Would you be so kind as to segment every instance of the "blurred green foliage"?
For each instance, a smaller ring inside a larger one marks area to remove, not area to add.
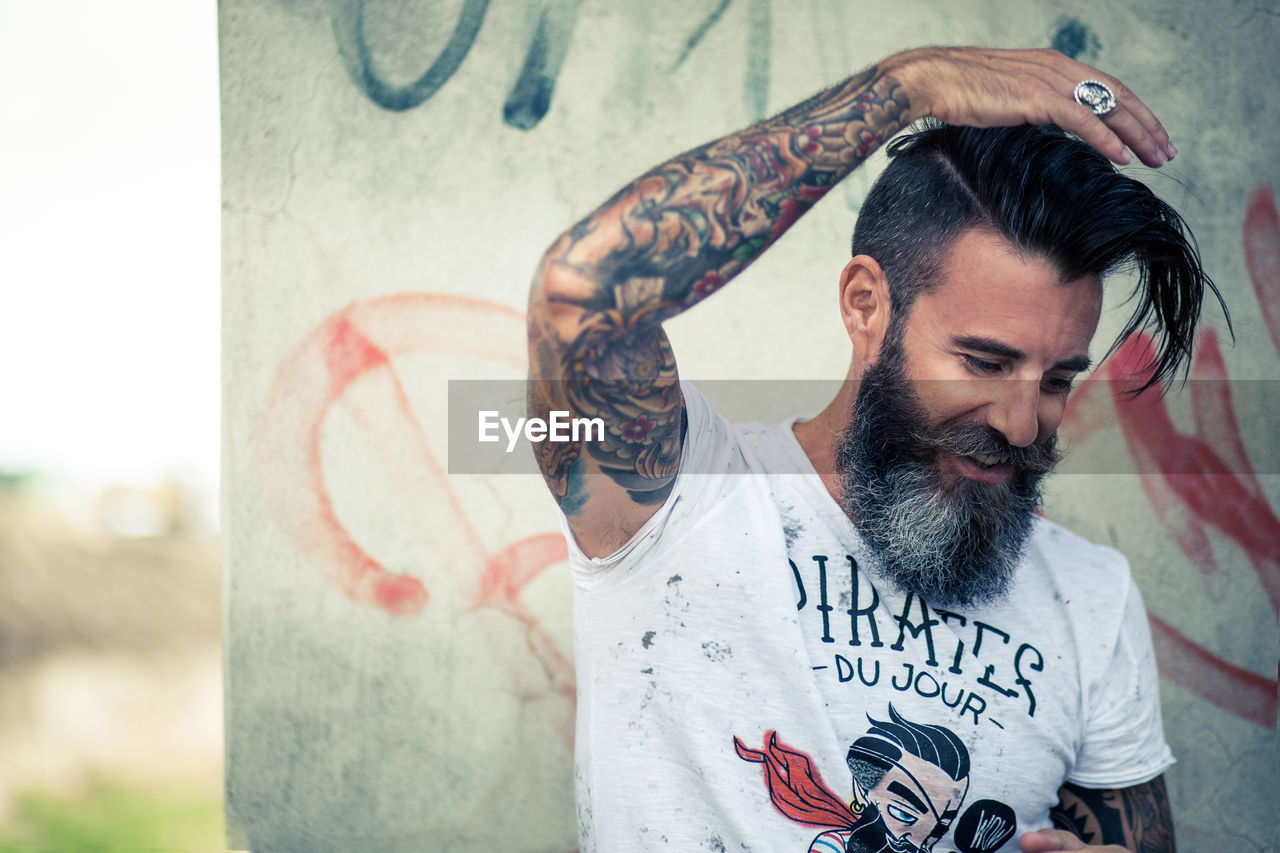
[[[49,851],[84,853],[139,853],[143,851],[180,851],[184,853],[203,853],[207,851],[224,851],[224,814],[221,798],[214,794],[164,790],[149,790],[104,783],[96,785],[83,796],[74,798],[43,793],[22,794],[5,825],[0,826],[0,853],[31,853]]]

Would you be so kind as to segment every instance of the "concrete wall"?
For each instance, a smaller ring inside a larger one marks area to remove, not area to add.
[[[1084,391],[1073,415],[1079,453],[1119,448],[1116,472],[1151,471],[1150,476],[1060,476],[1050,498],[1050,515],[1129,554],[1151,611],[1162,668],[1167,731],[1180,762],[1169,775],[1183,850],[1275,850],[1277,606],[1280,601],[1280,489],[1268,382],[1280,376],[1280,230],[1275,209],[1280,92],[1275,54],[1280,14],[1274,3],[1083,2],[1056,4],[1007,0],[659,0],[649,3],[560,0],[222,0],[220,11],[223,103],[227,801],[232,844],[260,850],[570,850],[575,847],[570,748],[574,707],[568,578],[551,503],[536,479],[446,473],[446,380],[523,376],[525,291],[539,254],[558,232],[653,162],[778,109],[894,50],[922,43],[1051,44],[1121,76],[1165,119],[1181,155],[1152,185],[1187,215],[1235,316],[1238,344],[1207,330],[1196,369],[1205,391],[1118,416],[1106,395]],[[670,325],[686,377],[840,377],[849,357],[833,300],[851,221],[879,160],[849,180],[731,289]],[[1167,450],[1191,446],[1226,472],[1210,477],[1162,477]]]

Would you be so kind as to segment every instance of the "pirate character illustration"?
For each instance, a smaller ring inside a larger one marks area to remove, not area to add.
[[[770,797],[780,812],[793,821],[828,828],[813,840],[808,853],[911,853],[929,851],[949,830],[967,793],[970,763],[967,748],[955,734],[942,726],[914,723],[898,713],[890,703],[888,722],[869,717],[870,729],[850,746],[846,759],[853,778],[853,800],[847,805],[823,783],[808,756],[779,743],[775,732],[766,732],[764,751],[751,750],[735,737],[735,748],[742,759],[763,765]]]

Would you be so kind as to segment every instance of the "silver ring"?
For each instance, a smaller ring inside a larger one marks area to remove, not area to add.
[[[1088,108],[1098,117],[1104,117],[1113,111],[1117,105],[1116,99],[1110,88],[1105,84],[1096,80],[1089,79],[1079,82],[1076,86],[1074,92],[1074,99],[1082,105]]]

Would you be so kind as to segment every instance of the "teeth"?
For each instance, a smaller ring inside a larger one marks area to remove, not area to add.
[[[999,456],[990,454],[980,454],[973,454],[968,457],[983,467],[990,467],[1002,461]]]

